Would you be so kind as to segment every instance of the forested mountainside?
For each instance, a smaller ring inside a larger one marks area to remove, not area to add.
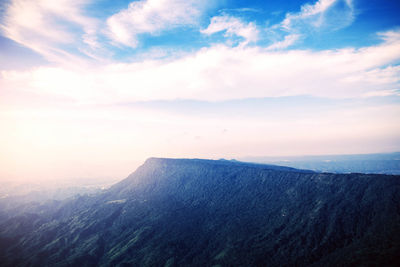
[[[39,205],[31,204],[5,209],[0,206],[0,266],[6,266],[398,266],[400,251],[400,176],[372,174],[340,174],[320,173],[270,165],[254,164],[221,160],[175,159],[150,158],[129,177],[96,196],[82,196],[66,201],[55,201]]]

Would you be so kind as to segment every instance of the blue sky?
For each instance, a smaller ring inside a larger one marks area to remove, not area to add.
[[[209,35],[202,34],[201,29],[206,29],[213,17],[222,16],[234,17],[240,20],[243,24],[252,23],[259,29],[258,40],[249,44],[255,46],[259,45],[264,47],[283,39],[292,32],[300,34],[301,38],[289,46],[293,49],[311,49],[315,50],[328,49],[336,49],[348,47],[358,48],[379,43],[381,41],[376,33],[396,29],[400,24],[400,19],[398,15],[400,5],[399,1],[369,1],[365,0],[345,1],[335,1],[323,12],[307,19],[297,19],[296,24],[290,31],[279,26],[289,14],[300,14],[302,7],[315,5],[316,1],[215,1],[201,3],[201,14],[196,13],[196,20],[188,22],[178,21],[178,25],[163,27],[169,23],[161,20],[155,30],[149,31],[140,31],[135,37],[139,42],[134,46],[116,42],[99,29],[96,29],[96,38],[105,50],[100,56],[122,61],[132,61],[139,54],[154,49],[160,49],[172,51],[191,51],[229,40],[238,43],[243,37],[232,35],[226,36],[226,30]],[[129,10],[130,1],[71,1],[80,9],[76,11],[89,18],[95,20],[99,27],[103,26],[108,19],[124,10]],[[2,57],[12,56],[22,61],[27,58],[39,59],[37,53],[21,48],[21,44],[29,48],[34,45],[29,43],[29,39],[23,41],[8,34],[3,30],[0,43]],[[73,21],[68,21],[51,12],[43,12],[43,16],[49,16],[58,27],[78,35],[84,33],[84,25],[78,25]],[[7,10],[14,1],[2,1],[1,11],[4,28],[8,15]],[[82,52],[77,51],[76,42],[71,45],[58,45],[62,49],[71,53],[81,55]],[[312,25],[320,18],[325,21],[319,26]],[[23,7],[26,1],[19,1]],[[8,25],[9,29],[17,25]],[[332,1],[319,1],[328,3]],[[169,12],[167,9],[161,12]]]
[[[54,177],[59,178],[77,177],[124,176],[148,156],[170,157],[237,158],[247,156],[270,156],[391,152],[400,150],[400,28],[400,1],[352,0],[276,1],[180,0],[100,1],[84,0],[9,0],[0,2],[0,117],[2,121],[0,162],[7,167],[0,172],[0,179],[27,177],[34,179]]]

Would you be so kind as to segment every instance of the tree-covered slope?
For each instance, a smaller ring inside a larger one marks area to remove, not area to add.
[[[284,167],[223,161],[152,158],[127,178],[114,186],[104,193],[94,197],[82,197],[30,213],[26,212],[0,220],[0,245],[3,252],[0,257],[2,266],[219,266],[393,266],[399,265],[400,245],[400,177],[387,175],[341,174],[316,173]]]

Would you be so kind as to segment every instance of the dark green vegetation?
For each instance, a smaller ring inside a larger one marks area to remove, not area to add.
[[[282,167],[225,161],[157,159],[150,159],[134,173],[105,192],[96,196],[79,197],[69,201],[51,203],[30,208],[26,206],[0,213],[0,266],[399,266],[400,244],[400,177],[388,175],[342,174],[317,173]]]

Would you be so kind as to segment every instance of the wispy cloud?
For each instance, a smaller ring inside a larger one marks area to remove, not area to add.
[[[251,42],[256,42],[258,39],[259,32],[255,24],[251,22],[247,23],[243,22],[243,21],[236,17],[225,15],[217,16],[212,18],[209,26],[205,29],[201,30],[201,33],[205,34],[210,35],[215,33],[224,31],[226,37],[235,36],[241,37],[245,40],[240,45],[245,45]]]
[[[392,65],[400,60],[400,39],[395,31],[383,34],[387,39],[378,45],[355,49],[315,51],[294,50],[290,51],[272,51],[255,47],[232,47],[220,45],[203,49],[194,54],[190,54],[174,60],[154,60],[126,64],[116,63],[82,69],[49,68],[43,67],[27,72],[18,72],[2,71],[1,87],[16,91],[25,90],[44,94],[65,96],[80,102],[101,103],[111,103],[127,101],[167,100],[176,99],[219,100],[266,97],[305,95],[325,97],[364,97],[369,95],[385,93],[397,94],[400,87],[400,68]]]
[[[143,33],[156,34],[162,31],[174,28],[180,26],[194,25],[198,23],[199,18],[208,5],[207,1],[191,0],[141,0],[130,3],[129,7],[110,17],[107,21],[107,34],[111,40],[117,44],[121,44],[126,46],[135,47],[138,45],[137,35]]]
[[[283,41],[279,41],[272,44],[265,49],[269,50],[273,50],[284,49],[289,47],[295,43],[301,36],[300,34],[291,34],[285,36]]]
[[[6,7],[0,27],[1,31],[6,37],[15,41],[31,49],[44,56],[49,60],[59,62],[63,60],[78,60],[80,55],[84,55],[84,47],[97,47],[96,34],[98,24],[97,20],[83,15],[82,10],[84,6],[88,4],[88,0],[57,1],[39,0],[35,1],[25,0],[12,0]],[[68,47],[75,51],[70,53]]]
[[[45,57],[49,61],[63,64],[82,65],[89,59],[108,61],[114,51],[115,46],[125,46],[136,47],[138,43],[138,35],[145,33],[154,35],[173,28],[197,25],[204,11],[211,6],[210,1],[187,0],[144,0],[131,2],[128,7],[112,15],[104,22],[99,19],[87,15],[87,9],[92,4],[92,0],[62,0],[58,1],[40,0],[12,0],[3,6],[4,12],[0,24],[0,30],[4,36],[31,49]]]
[[[121,46],[138,47],[140,34],[157,35],[169,30],[181,27],[197,27],[202,34],[212,35],[221,31],[228,41],[239,40],[239,45],[244,46],[251,43],[256,43],[273,32],[276,37],[268,49],[275,50],[287,48],[304,38],[310,29],[335,29],[349,25],[354,20],[354,8],[351,0],[319,0],[313,4],[305,4],[298,13],[288,13],[281,23],[269,27],[267,31],[260,30],[256,23],[245,21],[239,17],[223,13],[219,16],[212,17],[210,23],[206,29],[200,29],[200,21],[214,1],[184,0],[143,0],[131,2],[128,7],[108,17],[105,22],[87,15],[85,11],[92,4],[90,0],[53,1],[45,0],[11,0],[4,8],[0,29],[5,36],[31,49],[44,56],[47,60],[61,64],[82,65],[87,64],[88,58],[109,63],[113,55]],[[231,9],[231,12],[256,12],[256,9],[248,8]]]
[[[282,22],[281,27],[290,32],[295,31],[302,30],[302,28],[327,29],[337,29],[345,27],[352,23],[354,19],[354,10],[352,0],[318,0],[314,5],[306,4],[301,7],[301,11],[298,13],[288,13]]]
[[[270,49],[283,49],[288,47],[303,39],[311,32],[320,31],[331,31],[340,29],[350,25],[355,20],[355,13],[352,0],[319,0],[312,4],[308,3],[300,7],[300,12],[294,13],[287,13],[284,19],[279,23],[271,26],[267,29],[267,33],[273,36],[283,36],[283,40],[274,41],[274,43],[270,45]]]
[[[256,8],[249,8],[244,7],[240,8],[225,8],[220,11],[224,13],[227,12],[239,12],[237,13],[250,12],[257,13],[261,12],[261,10]]]

